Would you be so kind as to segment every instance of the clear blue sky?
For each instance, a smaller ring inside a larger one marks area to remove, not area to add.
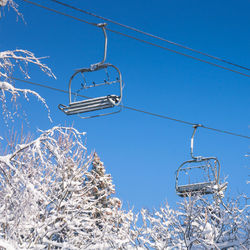
[[[189,145],[192,127],[126,110],[117,115],[89,120],[82,120],[77,117],[68,117],[56,108],[59,103],[67,103],[68,99],[67,95],[22,83],[16,82],[17,87],[30,88],[40,93],[46,100],[51,109],[53,121],[51,125],[46,117],[45,109],[32,97],[30,103],[22,103],[30,119],[29,129],[34,134],[37,128],[47,129],[55,125],[74,125],[78,130],[87,132],[87,146],[90,152],[96,149],[116,185],[117,195],[124,203],[139,209],[143,207],[152,209],[167,201],[173,205],[178,199],[174,190],[175,171],[182,162],[189,159]],[[193,122],[201,123],[208,126],[249,135],[250,83],[248,78],[181,56],[108,32],[109,46],[107,61],[117,66],[121,70],[125,84],[123,104]],[[208,1],[187,0],[174,1],[166,0],[154,1],[130,0],[122,1],[106,0],[76,1],[63,1],[84,9],[205,52],[250,67],[250,62],[249,1],[216,0]],[[0,20],[0,51],[21,48],[29,50],[39,56],[50,56],[43,61],[51,67],[58,80],[49,79],[35,67],[30,67],[31,80],[57,88],[67,89],[69,79],[74,70],[97,62],[102,55],[103,35],[99,29],[47,11],[18,0],[19,8],[27,24],[16,20],[16,13],[5,10],[5,17]],[[196,153],[205,156],[218,156],[222,166],[222,177],[228,176],[230,194],[236,195],[250,188],[246,184],[249,172],[249,159],[244,156],[249,150],[250,140],[200,129],[197,134]],[[48,1],[36,1],[92,22],[100,22],[100,20],[63,8]],[[110,24],[108,27],[143,38],[145,37]],[[19,74],[13,74],[18,77],[24,77]],[[168,46],[161,42],[157,43]],[[5,128],[1,125],[1,130]]]

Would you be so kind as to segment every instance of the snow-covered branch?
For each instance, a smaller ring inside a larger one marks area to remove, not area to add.
[[[27,101],[29,100],[28,93],[38,98],[39,102],[40,100],[46,108],[48,112],[48,116],[51,121],[50,111],[46,103],[44,98],[43,98],[36,92],[29,89],[24,89],[16,88],[13,84],[12,78],[11,76],[16,65],[24,74],[26,78],[30,78],[28,71],[28,64],[32,64],[36,65],[44,72],[48,75],[55,78],[55,77],[50,68],[41,62],[41,58],[37,58],[33,53],[26,50],[16,50],[12,51],[8,51],[0,52],[0,100],[2,103],[2,107],[5,119],[9,118],[13,120],[13,116],[16,114],[17,108],[17,104],[14,113],[8,107],[8,103],[12,102],[16,103],[17,98],[22,93]],[[7,101],[6,93],[10,93],[10,99],[11,100]]]
[[[41,59],[45,59],[44,58],[38,58],[31,52],[26,50],[18,49],[17,50],[0,52],[0,77],[3,77],[7,79],[13,71],[15,66],[18,65],[19,69],[24,73],[27,78],[30,78],[27,69],[28,64],[31,63],[36,65],[44,72],[48,75],[55,78],[55,77],[50,68],[41,62]]]
[[[18,5],[15,1],[11,0],[0,0],[0,18],[1,18],[3,10],[3,8],[8,6],[9,8],[13,9],[16,13],[16,14],[22,18],[23,18],[22,14],[20,13],[18,9]],[[2,6],[2,10],[1,8]]]

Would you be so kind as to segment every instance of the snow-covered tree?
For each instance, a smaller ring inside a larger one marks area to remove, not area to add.
[[[94,210],[91,211],[90,216],[95,222],[95,225],[99,230],[100,237],[94,246],[94,249],[97,249],[102,246],[109,249],[126,249],[136,245],[136,235],[132,227],[135,221],[134,213],[131,210],[127,212],[121,209],[122,205],[121,200],[116,197],[111,196],[115,193],[115,187],[112,182],[112,178],[110,174],[106,174],[106,171],[103,163],[100,159],[96,152],[94,155],[90,175],[87,174],[87,178],[86,185],[93,187],[89,191],[89,199],[95,203]]]
[[[1,172],[0,191],[1,236],[6,240],[13,240],[20,246],[28,247],[34,244],[47,244],[51,237],[57,242],[56,235],[56,227],[60,224],[61,208],[65,199],[67,199],[67,191],[74,177],[68,177],[71,168],[78,168],[78,172],[87,171],[87,165],[83,162],[86,160],[83,154],[87,151],[80,141],[82,135],[73,129],[55,127],[45,132],[35,140],[23,145],[17,145],[16,149],[13,153],[0,157]],[[70,136],[74,138],[73,142],[69,144]]]
[[[115,191],[110,175],[105,174],[105,168],[95,152],[93,161],[91,156],[87,156],[87,152],[83,142],[84,133],[80,133],[72,128],[55,127],[42,133],[37,139],[22,145],[17,145],[14,152],[0,157],[0,239],[9,242],[14,242],[18,247],[35,249],[44,248],[53,249],[57,248],[70,249],[82,249],[89,248],[95,249],[100,247],[118,249],[130,244],[130,231],[133,215],[132,211],[126,212],[122,210],[120,200],[110,196]],[[93,169],[88,170],[92,161]]]
[[[86,182],[86,185],[92,186],[92,187],[89,191],[89,196],[91,200],[96,202],[95,209],[95,210],[92,214],[93,218],[98,219],[96,220],[100,219],[100,223],[97,222],[98,227],[102,230],[103,226],[101,223],[103,217],[108,214],[113,210],[111,209],[115,207],[119,208],[121,206],[121,202],[120,200],[115,198],[111,198],[111,195],[115,193],[115,189],[113,184],[112,183],[112,179],[110,174],[106,174],[105,168],[103,164],[97,154],[98,153],[94,153],[94,156],[92,164],[92,168]]]
[[[146,225],[144,231],[143,240],[146,247],[150,247],[154,249],[249,249],[250,245],[249,218],[249,211],[248,206],[244,206],[241,208],[239,202],[230,200],[227,205],[220,199],[218,197],[212,200],[207,197],[198,196],[186,198],[182,203],[181,201],[179,208],[175,210],[171,209],[168,204],[152,214],[145,210],[141,211]]]

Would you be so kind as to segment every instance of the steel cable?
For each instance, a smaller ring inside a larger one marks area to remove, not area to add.
[[[159,114],[151,112],[150,112],[136,108],[124,105],[119,105],[123,108],[137,112],[138,112],[152,116],[173,121],[184,124],[192,126],[197,125],[197,123],[195,123],[183,120],[178,119],[164,115]],[[55,91],[63,93],[68,94],[68,91],[61,89],[55,88],[47,85],[29,81],[13,77],[8,77],[14,80],[26,83],[33,85],[39,86],[45,88]],[[199,124],[200,127],[206,129],[218,132],[247,139],[250,139],[250,136],[248,136],[225,130],[214,128]],[[72,92],[73,95],[75,95],[86,98],[90,98],[89,97]]]
[[[106,28],[106,30],[135,40],[163,49],[177,54],[182,55],[186,57],[191,58],[198,61],[203,62],[216,67],[233,72],[247,77],[250,77],[250,75],[243,73],[239,71],[228,68],[224,66],[219,65],[215,63],[202,59],[183,53],[163,46],[144,40],[115,30],[108,28]],[[53,9],[42,5],[31,1],[29,0],[21,0],[23,1],[39,7],[56,13],[62,15],[76,20],[84,23],[89,24],[93,26],[97,26],[99,24],[89,22],[87,21],[59,11]]]
[[[141,30],[118,22],[108,18],[98,15],[82,9],[76,7],[62,2],[57,0],[49,0],[51,1],[69,8],[76,10],[85,14],[90,15],[97,18],[101,19],[128,29],[145,35],[151,37],[168,43],[184,49],[189,50],[193,52],[198,53],[200,54],[208,57],[234,66],[249,71],[250,69],[244,66],[237,64],[231,62],[222,58],[217,57],[203,52],[189,47],[172,41],[166,39],[147,32]]]

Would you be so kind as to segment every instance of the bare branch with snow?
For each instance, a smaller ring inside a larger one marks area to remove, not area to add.
[[[44,72],[51,77],[55,77],[50,68],[41,62],[41,58],[37,58],[33,53],[26,50],[16,50],[12,51],[8,51],[0,52],[0,100],[2,103],[2,108],[4,112],[4,117],[7,121],[9,118],[13,120],[13,116],[15,115],[18,108],[16,104],[15,109],[13,112],[8,107],[7,103],[16,103],[17,98],[22,93],[27,101],[29,100],[28,93],[38,98],[39,102],[40,100],[46,108],[48,112],[48,117],[51,121],[50,111],[44,99],[36,92],[29,89],[24,89],[16,88],[13,84],[11,76],[16,65],[24,74],[26,78],[30,78],[27,67],[29,63],[36,65]],[[10,101],[7,101],[6,97],[6,93],[10,93]]]
[[[15,1],[11,0],[0,0],[0,19],[2,15],[3,12],[4,14],[4,7],[9,7],[7,8],[12,9],[16,12],[17,16],[17,17],[21,17],[23,20],[23,17],[21,13],[19,12],[18,7],[19,7],[17,3]]]

